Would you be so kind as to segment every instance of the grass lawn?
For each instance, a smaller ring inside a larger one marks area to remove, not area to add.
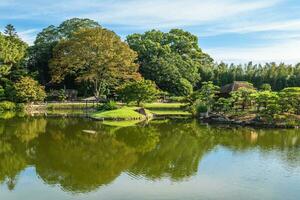
[[[91,117],[98,119],[117,119],[128,120],[137,119],[141,119],[145,118],[145,116],[141,114],[137,113],[139,112],[134,111],[135,107],[123,107],[121,108],[116,110],[101,112],[97,112],[91,115]]]

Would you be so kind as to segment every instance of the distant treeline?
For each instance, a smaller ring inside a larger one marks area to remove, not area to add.
[[[264,84],[270,84],[273,90],[278,91],[283,89],[287,87],[296,87],[300,86],[300,64],[292,65],[288,65],[283,63],[279,64],[273,63],[267,63],[263,65],[259,64],[254,64],[251,62],[245,65],[225,64],[226,63],[214,64],[209,67],[205,67],[201,69],[200,73],[203,81],[213,81],[215,85],[222,86],[231,83],[235,81],[246,81],[252,83],[256,88],[260,88]]]

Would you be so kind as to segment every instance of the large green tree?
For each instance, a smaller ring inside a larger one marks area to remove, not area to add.
[[[37,73],[38,78],[41,83],[45,85],[51,81],[51,77],[49,69],[49,62],[52,57],[53,53],[53,49],[57,44],[61,40],[70,38],[72,34],[82,29],[89,28],[102,27],[98,23],[94,21],[89,19],[84,19],[75,18],[64,21],[57,27],[52,25],[44,29],[38,34],[33,46],[29,49],[29,67],[31,72]]]
[[[88,29],[84,29],[73,34],[70,39],[63,40],[58,43],[53,52],[53,58],[51,61],[51,66],[52,82],[62,82],[67,75],[73,75],[77,81],[90,83],[93,86],[95,98],[108,93],[110,88],[114,88],[115,86],[127,81],[140,78],[137,72],[139,66],[133,62],[137,59],[137,53],[130,49],[128,45],[121,41],[120,37],[113,32],[102,28],[90,28]]]
[[[20,39],[15,35],[5,35],[0,33],[0,77],[5,77],[11,73],[11,69],[15,66],[23,59],[26,54],[27,46],[28,48],[27,44]]]
[[[196,86],[200,79],[199,71],[201,67],[212,62],[212,59],[199,48],[198,43],[198,38],[190,33],[179,29],[174,29],[167,33],[155,30],[149,31],[143,34],[133,34],[128,36],[126,41],[132,49],[138,52],[139,57],[138,62],[140,65],[140,74],[147,79],[154,81],[158,86],[161,89],[177,95],[186,95],[191,87]]]

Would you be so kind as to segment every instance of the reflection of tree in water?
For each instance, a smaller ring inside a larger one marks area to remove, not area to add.
[[[111,183],[116,178],[124,171],[128,169],[137,159],[134,153],[134,149],[130,148],[123,143],[116,140],[111,136],[106,134],[91,135],[87,133],[83,133],[82,130],[87,127],[81,127],[81,122],[78,126],[71,123],[72,126],[67,126],[62,130],[51,129],[50,134],[41,137],[36,148],[35,166],[40,177],[48,184],[58,184],[66,190],[74,192],[89,192],[103,185]],[[52,137],[57,131],[68,132],[64,137]]]
[[[132,127],[128,127],[120,129],[115,132],[116,138],[118,141],[122,141],[123,142],[128,146],[135,149],[136,152],[144,154],[154,149],[159,141],[159,139],[160,135],[158,130],[153,127],[149,126],[145,127],[140,127],[134,126]]]
[[[161,123],[154,122],[144,127],[111,128],[100,123],[84,119],[63,119],[25,118],[18,119],[0,120],[0,183],[7,183],[9,187],[13,189],[19,173],[29,165],[34,165],[39,176],[48,184],[58,184],[65,190],[72,192],[89,192],[103,185],[110,183],[123,172],[128,172],[135,176],[143,176],[152,180],[167,178],[177,181],[191,177],[197,173],[199,163],[203,157],[216,147],[221,146],[237,152],[249,151],[255,148],[263,153],[267,154],[271,152],[291,167],[300,167],[300,130],[258,130],[247,128],[206,127],[194,121],[184,121],[180,122],[172,121]],[[92,130],[87,132],[82,130]],[[92,134],[93,130],[97,134]]]
[[[142,175],[148,177],[146,178],[154,179],[166,177],[170,178],[174,180],[180,180],[189,177],[193,175],[197,172],[199,162],[203,155],[205,155],[212,147],[210,142],[205,138],[197,138],[196,134],[194,134],[194,124],[185,124],[170,122],[168,123],[154,125],[156,129],[160,131],[160,141],[152,151],[147,153],[140,156],[139,157],[138,161],[130,171],[135,175]]]

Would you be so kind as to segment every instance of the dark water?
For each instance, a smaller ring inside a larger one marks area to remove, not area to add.
[[[300,130],[257,130],[246,128],[236,128],[212,127],[201,125],[195,121],[154,121],[147,125],[131,127],[112,127],[84,119],[67,119],[21,118],[0,121],[0,200],[71,200],[126,199],[130,200],[155,199],[233,199],[272,199],[300,200]]]

